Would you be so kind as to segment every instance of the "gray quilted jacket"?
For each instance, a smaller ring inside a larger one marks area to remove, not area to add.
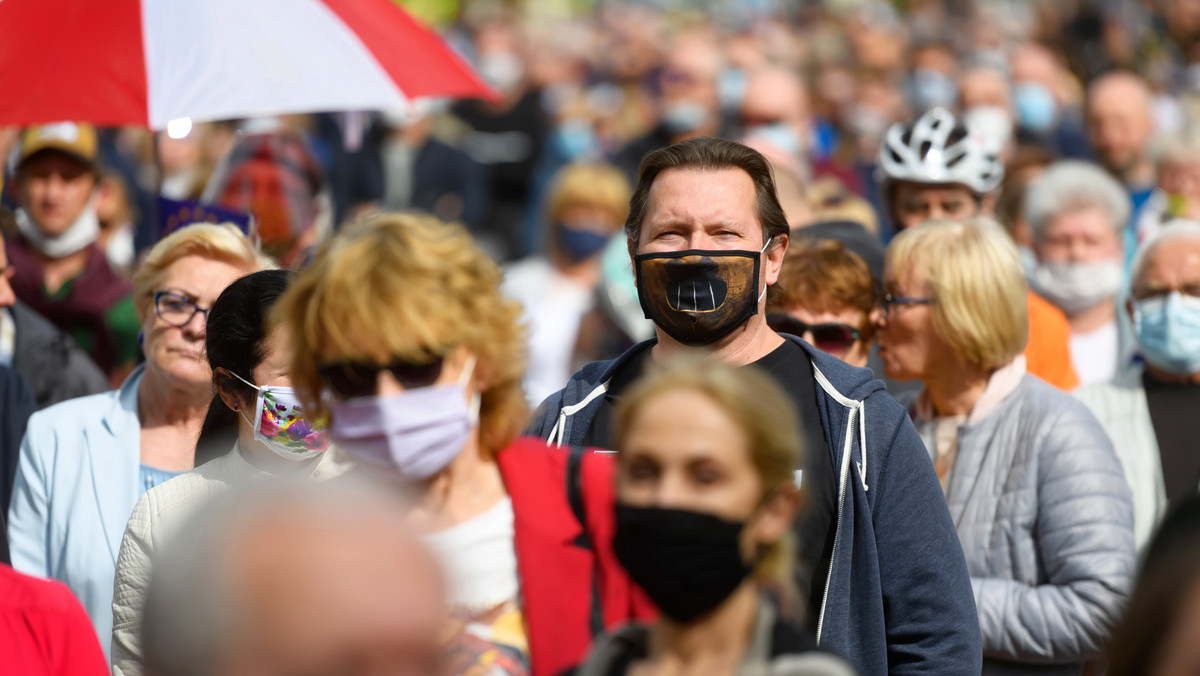
[[[959,429],[957,453],[947,489],[948,506],[968,563],[978,609],[985,660],[983,674],[1078,674],[1087,660],[1099,657],[1129,592],[1135,565],[1132,499],[1110,440],[1092,414],[1079,401],[1027,374],[1018,385],[986,418]]]

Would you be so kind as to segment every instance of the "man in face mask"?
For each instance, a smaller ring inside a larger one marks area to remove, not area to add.
[[[920,440],[904,412],[867,369],[856,369],[794,337],[777,334],[764,322],[766,287],[776,282],[788,243],[788,224],[776,197],[769,165],[761,154],[735,142],[701,137],[656,150],[643,160],[625,228],[642,308],[655,325],[656,337],[633,347],[614,361],[588,364],[542,404],[529,432],[559,444],[611,447],[615,401],[642,372],[678,353],[701,349],[732,365],[761,367],[785,389],[801,421],[808,452],[799,474],[811,508],[794,524],[801,543],[797,580],[810,599],[810,619],[820,645],[848,657],[861,673],[971,673],[980,670],[981,648],[970,580],[939,484]]]
[[[1124,247],[1122,233],[1130,211],[1129,200],[1122,187],[1099,167],[1085,162],[1068,160],[1053,164],[1029,186],[1024,207],[1024,215],[1034,234],[1035,254],[1039,264],[1029,280],[1033,289],[1060,308],[1067,316],[1071,331],[1070,345],[1071,361],[1083,385],[1110,381],[1127,357],[1129,336],[1123,336],[1117,311],[1117,296],[1123,284]]]
[[[1183,497],[1196,493],[1200,482],[1200,454],[1196,453],[1193,413],[1200,409],[1200,222],[1177,220],[1143,243],[1134,257],[1131,295],[1124,308],[1133,321],[1142,365],[1119,375],[1113,382],[1081,389],[1077,396],[1092,409],[1114,442],[1134,498],[1135,536],[1140,549],[1149,539],[1163,514]]]
[[[96,130],[89,125],[66,122],[29,128],[24,132],[13,184],[20,207],[15,211],[18,235],[9,242],[8,256],[16,271],[11,286],[19,299],[75,338],[116,384],[131,370],[136,352],[136,336],[140,327],[132,304],[132,286],[112,270],[103,251],[95,245],[100,229],[95,207],[95,195],[99,174]]]

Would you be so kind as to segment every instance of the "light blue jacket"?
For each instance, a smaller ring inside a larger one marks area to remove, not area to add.
[[[21,572],[63,581],[85,606],[107,656],[112,630],[112,600],[115,565],[126,523],[139,497],[140,427],[137,410],[137,395],[144,368],[139,366],[116,391],[68,400],[36,413],[30,418],[21,448],[8,519],[8,536],[13,567]]]

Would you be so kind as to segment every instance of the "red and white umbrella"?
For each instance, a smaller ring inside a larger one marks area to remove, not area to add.
[[[171,119],[188,117],[198,121],[303,112],[400,108],[410,99],[429,96],[492,98],[494,94],[459,56],[438,37],[389,0],[0,0],[0,125],[76,120],[105,125],[135,124],[162,130]]]

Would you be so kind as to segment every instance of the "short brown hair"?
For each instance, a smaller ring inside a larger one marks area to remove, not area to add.
[[[788,248],[777,283],[768,288],[768,311],[785,311],[796,306],[803,306],[817,312],[854,308],[861,311],[864,317],[858,329],[865,340],[870,340],[873,328],[869,316],[876,304],[875,283],[867,263],[858,255],[846,249],[841,241],[826,239],[802,238]]]
[[[641,164],[637,183],[630,204],[625,230],[631,248],[635,251],[647,210],[650,190],[658,174],[671,169],[710,171],[729,169],[740,169],[749,175],[755,187],[756,197],[756,214],[763,231],[764,244],[770,238],[787,234],[789,230],[788,222],[776,195],[775,184],[770,163],[761,153],[737,142],[711,137],[697,137],[656,150],[646,155]]]

